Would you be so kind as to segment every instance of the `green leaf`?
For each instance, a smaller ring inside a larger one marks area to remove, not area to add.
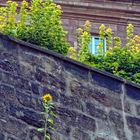
[[[49,120],[48,118],[48,122],[52,124],[53,125],[54,125],[54,121],[51,117]]]
[[[51,115],[56,118],[58,118],[58,116],[52,111],[51,110],[50,115]]]
[[[37,131],[39,132],[43,132],[44,130],[44,128],[38,128]]]

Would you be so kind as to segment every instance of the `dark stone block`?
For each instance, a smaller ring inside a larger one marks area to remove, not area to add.
[[[32,92],[37,95],[41,94],[39,93],[39,89],[40,85],[34,82],[31,82],[31,84]]]
[[[138,115],[140,115],[140,105],[138,105],[137,107],[136,105],[136,110]]]
[[[0,140],[4,140],[5,139],[4,134],[0,133]]]
[[[8,136],[7,140],[19,140],[17,138],[9,137]],[[21,138],[20,137],[20,139],[21,139]]]
[[[2,71],[0,69],[0,83],[2,80]]]
[[[42,116],[34,111],[27,109],[26,109],[22,107],[17,106],[13,104],[11,104],[10,107],[9,113],[10,115],[22,120],[23,121],[30,125],[37,127],[39,127],[39,129],[42,125],[41,121],[42,117]]]
[[[75,126],[77,124],[76,119],[76,112],[65,108],[59,108],[61,107],[57,108],[56,113],[57,115],[58,113],[59,118],[60,119],[56,121],[64,122],[67,126]]]
[[[112,111],[109,112],[109,118],[111,126],[111,129],[113,129],[115,133],[119,140],[127,140],[126,135],[124,131],[124,125],[123,116],[118,112],[112,110]]]
[[[91,132],[95,132],[96,128],[95,120],[85,115],[79,114],[76,115],[76,120],[78,127],[87,131],[88,130],[93,131]]]
[[[88,81],[88,77],[89,71],[83,67],[78,66],[70,63],[71,62],[66,62],[63,64],[66,71],[69,72],[79,79],[83,79],[87,81]],[[79,62],[75,62],[75,61],[73,62],[77,63]],[[70,60],[72,61],[74,60]]]
[[[30,130],[29,136],[29,140],[43,140],[43,138],[44,134],[39,132],[35,129],[31,129],[33,130]]]
[[[20,48],[20,55],[22,59],[20,60],[27,63],[31,65],[32,66],[37,65],[35,66],[39,66],[41,63],[40,57],[38,53],[37,53],[33,50],[28,49],[30,48],[25,49],[21,47]]]
[[[121,94],[122,92],[122,83],[118,80],[114,78],[109,76],[110,75],[104,74],[105,75],[95,72],[93,72],[92,75],[92,80],[93,84],[95,84],[102,87],[109,89],[115,92],[116,93],[117,93]]]
[[[96,137],[95,140],[108,140],[108,138],[98,137]]]
[[[137,131],[138,131],[140,135],[140,118],[132,117],[131,116],[127,116],[126,119],[127,119],[127,123],[130,129],[135,133]]]
[[[92,116],[103,120],[107,120],[107,113],[104,111],[98,108],[97,107],[97,106],[91,103],[86,103],[86,109],[88,113],[88,114]]]
[[[85,130],[89,130],[95,132],[96,128],[95,120],[85,115],[79,113],[75,111],[64,108],[58,108],[57,111],[57,113],[59,116],[60,121],[64,121],[66,125],[70,126],[74,126]]]
[[[140,87],[137,87],[130,84],[126,84],[125,87],[125,89],[127,96],[131,98],[136,100],[140,100]]]
[[[83,131],[79,129],[75,128],[77,129],[74,129],[72,135],[74,139],[75,140],[91,140],[89,135]]]
[[[40,104],[39,99],[36,97],[34,97],[30,95],[23,92],[17,91],[16,92],[16,96],[19,103],[23,106],[34,109],[35,110],[39,110],[41,107],[41,105],[43,109],[43,106],[43,104]],[[42,108],[42,112],[43,110]]]
[[[15,93],[14,88],[8,85],[2,84],[0,86],[0,98],[1,100],[10,101],[16,101],[16,97]]]
[[[109,119],[112,124],[117,128],[123,128],[124,126],[122,115],[115,111],[110,111],[109,114]]]
[[[32,66],[32,65],[25,62],[21,62],[20,60],[20,69],[19,67],[20,75],[19,73],[20,76],[33,81],[35,80],[35,68],[34,67],[36,66]]]
[[[6,117],[7,116],[8,108],[8,104],[6,100],[7,99],[0,99],[0,117]],[[0,96],[1,96],[1,95],[0,94]]]
[[[60,99],[60,103],[64,104],[62,105],[69,108],[76,109],[83,111],[84,109],[82,103],[79,98],[71,96],[65,96],[64,94],[62,95],[61,93]]]
[[[27,90],[31,90],[31,87],[29,81],[21,77],[13,75],[9,73],[3,73],[2,76],[2,81],[7,84],[12,85],[17,89]]]
[[[53,89],[53,86],[58,90],[64,91],[66,87],[64,79],[59,79],[51,74],[47,73],[44,71],[40,69],[37,69],[36,71],[36,75],[35,76],[37,81],[41,83],[46,85],[47,86],[51,86]]]
[[[10,59],[8,59],[8,57],[3,58],[5,59],[0,59],[0,69],[1,69],[5,71],[9,72],[13,74],[19,74],[20,72],[19,73],[20,68],[18,62],[18,61]]]
[[[72,81],[70,84],[70,88],[72,95],[78,97],[78,98],[83,100],[85,102],[93,99],[108,107],[113,107],[117,109],[122,110],[122,106],[120,96],[119,94],[113,94],[111,91],[111,94],[108,90],[104,90],[100,89],[100,85],[98,88],[94,87],[83,86],[82,83],[76,81]]]
[[[19,120],[14,118],[15,117],[8,116],[8,115],[7,113],[7,118],[6,116],[4,120],[0,120],[0,132],[4,132],[8,134],[10,135],[8,136],[20,137],[24,134],[25,134],[24,137],[26,134],[27,123],[26,125],[24,122],[20,121]]]
[[[71,132],[71,126],[66,124],[64,123],[66,122],[61,121],[61,123],[58,119],[59,122],[55,124],[55,127],[56,131],[63,135],[67,137],[69,137]]]

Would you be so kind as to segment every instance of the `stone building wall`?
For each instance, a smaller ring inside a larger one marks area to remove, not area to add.
[[[91,35],[99,35],[99,28],[101,24],[105,24],[107,27],[111,27],[113,29],[114,35],[118,35],[122,39],[122,43],[124,44],[126,39],[126,25],[130,23],[132,23],[135,27],[135,33],[138,34],[140,33],[140,1],[138,0],[52,0],[57,4],[61,5],[63,13],[61,18],[62,20],[63,26],[66,31],[68,31],[68,37],[67,35],[68,40],[72,45],[76,47],[77,45],[76,29],[81,26],[84,25],[85,21],[87,20],[91,21],[92,25]],[[7,0],[0,0],[0,5],[5,5],[5,4]],[[23,0],[12,0],[19,3]],[[29,0],[25,0],[29,2],[31,1]]]
[[[138,34],[140,33],[140,1],[132,0],[83,0],[54,0],[54,2],[61,5],[63,13],[62,18],[63,25],[64,27],[68,32],[68,39],[75,47],[77,46],[76,35],[76,29],[81,26],[84,25],[85,21],[87,20],[91,21],[92,25],[91,35],[98,35],[99,33],[99,28],[101,24],[105,24],[107,27],[111,27],[113,29],[114,35],[118,35],[122,40],[123,44],[125,43],[126,33],[125,34],[127,24],[132,23],[135,27],[135,33]]]
[[[42,135],[35,130],[42,125],[40,112],[43,111],[41,100],[42,95],[49,92],[53,97],[56,107],[56,111],[59,117],[56,121],[56,132],[52,132],[53,140],[140,140],[140,86],[129,82],[103,71],[85,66],[85,65],[50,51],[45,51],[35,46],[6,36],[0,35],[0,140],[43,140]]]

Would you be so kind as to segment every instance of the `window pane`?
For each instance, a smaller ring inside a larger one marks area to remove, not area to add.
[[[94,44],[95,50],[95,54],[98,54],[98,48],[99,42],[99,38],[96,37],[95,40],[95,46]]]

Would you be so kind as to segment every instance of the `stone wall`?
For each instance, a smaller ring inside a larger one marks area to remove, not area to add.
[[[140,140],[140,86],[126,81],[110,74],[94,68],[89,67],[50,51],[45,51],[36,46],[6,36],[0,35],[0,140],[43,140],[42,135],[35,130],[42,125],[41,121],[42,117],[39,112],[43,111],[40,97],[47,92],[51,94],[55,102],[57,113],[60,117],[56,121],[56,132],[52,132],[53,140]]]

